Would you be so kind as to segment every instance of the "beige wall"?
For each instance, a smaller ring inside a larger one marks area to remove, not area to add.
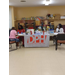
[[[46,17],[46,16],[48,13],[53,14],[58,14],[65,15],[65,6],[40,6],[36,7],[15,7],[14,10],[15,15],[17,18],[17,20],[19,20],[23,17],[29,17],[34,16],[34,17],[38,16],[42,16]]]
[[[14,27],[15,26],[14,15],[14,7],[13,6],[9,6],[10,9],[11,7],[12,17],[12,26]]]
[[[40,6],[36,7],[14,7],[14,16],[15,16],[17,20],[21,20],[22,17],[26,17],[27,18],[32,16],[37,17],[35,16],[40,16],[47,17],[45,16],[49,13],[52,14],[56,14],[65,15],[65,6]],[[60,23],[64,25],[65,25],[65,20],[60,20],[62,21],[54,21],[55,26],[59,25],[57,24]]]
[[[52,14],[56,14],[65,15],[65,6],[45,6],[31,7],[18,7],[8,6],[12,8],[12,25],[15,26],[15,22],[14,24],[15,20],[15,16],[17,20],[21,20],[22,17],[27,17],[25,18],[29,17],[34,16],[34,17],[39,16],[47,17],[45,16],[49,13]],[[58,21],[54,21],[54,25],[56,26],[60,23],[64,25],[65,25],[65,20],[62,20]]]

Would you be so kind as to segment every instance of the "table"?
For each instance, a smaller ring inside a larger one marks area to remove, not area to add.
[[[56,33],[56,32],[52,34],[49,35],[51,36],[55,36],[59,34],[64,34],[64,32],[62,33],[58,32],[60,33]]]
[[[17,37],[19,36],[21,38],[19,38],[21,46],[20,44],[20,48],[22,45],[21,43],[22,39],[21,37],[22,37],[26,34],[24,33],[22,34],[18,34]]]
[[[54,33],[52,34],[48,34],[51,36],[57,35],[59,33]],[[23,36],[27,34],[24,33],[22,34],[18,34],[18,36]]]
[[[24,47],[49,47],[49,35],[25,35],[24,38],[24,44],[25,42]]]
[[[24,36],[26,34],[24,33],[22,34],[18,34],[18,36]]]
[[[48,34],[40,35],[33,35],[35,34],[31,35],[27,35],[24,33],[22,34],[18,34],[18,36],[24,36],[24,47],[49,47],[49,42],[50,36],[55,36],[59,33],[55,33],[52,35]]]

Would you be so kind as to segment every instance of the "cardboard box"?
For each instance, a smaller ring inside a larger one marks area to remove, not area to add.
[[[65,16],[60,16],[60,19],[65,19]]]
[[[53,19],[60,19],[60,14],[55,14],[55,18]]]

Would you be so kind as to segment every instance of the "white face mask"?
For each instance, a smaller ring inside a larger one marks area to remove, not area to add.
[[[56,27],[59,28],[59,26]]]

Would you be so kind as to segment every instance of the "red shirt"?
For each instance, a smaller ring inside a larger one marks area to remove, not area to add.
[[[17,32],[22,33],[20,32],[24,33],[26,31],[23,29],[21,30],[17,30]]]

